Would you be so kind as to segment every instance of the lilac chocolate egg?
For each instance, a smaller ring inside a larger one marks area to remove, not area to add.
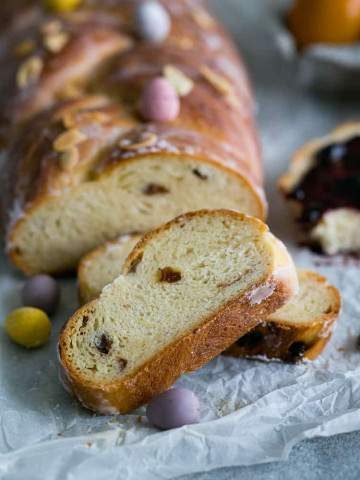
[[[136,8],[135,13],[135,29],[140,38],[151,43],[159,43],[166,39],[171,29],[171,22],[170,17],[167,11],[158,1],[152,0],[140,2]]]
[[[173,388],[152,399],[147,407],[146,414],[149,422],[154,426],[165,430],[179,427],[190,424],[198,423],[200,416],[200,403],[196,395],[190,390],[183,388]]]
[[[28,279],[25,284],[22,291],[22,298],[24,306],[34,307],[45,311],[46,313],[50,314],[54,313],[59,303],[60,297],[60,289],[58,284],[51,276],[40,274]]]
[[[176,119],[180,111],[180,101],[175,89],[168,80],[162,77],[157,77],[150,81],[144,88],[140,102],[140,112],[143,118],[148,121],[168,122]]]

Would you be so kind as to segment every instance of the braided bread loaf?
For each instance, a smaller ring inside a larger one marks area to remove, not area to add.
[[[38,2],[24,1],[25,7],[14,16],[1,36],[0,128],[9,152],[4,169],[4,198],[3,205],[7,252],[14,263],[27,274],[42,272],[56,273],[74,268],[82,255],[103,242],[123,234],[146,231],[186,211],[204,208],[231,208],[264,219],[265,210],[258,142],[253,117],[253,103],[246,73],[230,40],[199,0],[161,1],[171,18],[171,31],[163,43],[151,44],[140,40],[134,30],[134,2],[127,0],[84,0],[76,10],[62,14],[45,10]],[[144,88],[149,81],[161,75],[179,88],[180,114],[171,122],[146,122],[139,116],[138,105]]]

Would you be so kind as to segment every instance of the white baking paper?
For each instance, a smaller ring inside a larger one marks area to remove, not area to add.
[[[255,82],[258,101],[259,122],[262,135],[272,230],[288,244],[299,266],[315,268],[341,289],[343,297],[343,311],[330,344],[323,355],[313,363],[293,365],[219,357],[198,372],[182,377],[178,383],[195,391],[202,403],[202,420],[200,424],[165,432],[157,431],[147,425],[142,409],[132,415],[111,417],[96,416],[83,409],[63,389],[58,380],[56,353],[56,338],[62,324],[78,305],[76,283],[71,279],[62,280],[62,299],[60,311],[53,321],[54,328],[50,344],[36,351],[27,351],[12,344],[0,328],[0,480],[97,480],[110,478],[114,480],[165,479],[226,466],[247,465],[286,459],[293,445],[305,438],[330,435],[360,429],[360,351],[355,347],[360,330],[360,295],[359,264],[354,260],[337,258],[328,260],[296,246],[296,231],[287,208],[275,187],[277,177],[285,169],[292,152],[306,140],[324,133],[338,123],[360,114],[360,104],[340,98],[319,98],[297,89],[296,72],[280,58],[267,30],[267,3],[262,1],[234,0],[214,0],[214,5],[235,35],[243,49]],[[4,257],[0,257],[0,319],[20,304],[19,293],[24,278],[8,265]]]

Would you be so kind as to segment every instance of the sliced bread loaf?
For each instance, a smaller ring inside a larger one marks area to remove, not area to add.
[[[131,0],[80,2],[75,10],[65,15],[53,13],[36,1],[38,14],[24,29],[21,8],[14,17],[16,36],[11,26],[4,31],[4,47],[0,52],[0,137],[3,124],[9,153],[0,172],[2,221],[6,230],[6,250],[12,262],[29,276],[40,272],[59,273],[77,268],[81,256],[104,242],[132,232],[146,232],[184,212],[207,208],[235,209],[263,220],[266,214],[262,175],[262,166],[251,91],[245,68],[231,40],[207,10],[203,1],[180,2],[161,0],[173,27],[162,42],[145,41],[136,31],[134,7],[139,3]],[[55,28],[67,42],[60,51],[48,51],[48,28]],[[15,56],[14,48],[30,41],[35,49],[29,56]],[[199,12],[207,22],[199,21]]]
[[[260,325],[236,342],[226,353],[235,356],[265,356],[269,358],[279,358],[285,361],[297,361],[302,358],[313,359],[322,351],[331,336],[331,332],[340,310],[340,295],[337,289],[328,283],[324,277],[312,271],[297,269],[300,288],[298,295],[288,303],[270,316]],[[99,296],[103,288],[117,277],[128,254],[141,236],[135,235],[120,238],[116,241],[107,243],[85,256],[80,263],[78,273],[80,299],[85,303]]]
[[[69,387],[86,407],[105,414],[130,411],[171,386],[181,374],[197,369],[228,347],[237,339],[248,332],[271,313],[287,302],[296,293],[298,286],[297,275],[292,261],[283,244],[272,235],[261,221],[233,211],[218,210],[214,211],[200,211],[183,215],[156,230],[145,235],[128,256],[121,275],[103,290],[99,298],[85,305],[72,316],[62,331],[59,342],[59,354],[66,381]]]
[[[339,315],[341,303],[340,294],[336,287],[330,285],[324,277],[312,271],[298,269],[299,292],[292,300],[272,314],[262,323],[231,346],[225,353],[234,356],[264,356],[268,358],[277,358],[289,362],[296,362],[303,359],[313,360],[319,355],[331,337],[333,327]]]

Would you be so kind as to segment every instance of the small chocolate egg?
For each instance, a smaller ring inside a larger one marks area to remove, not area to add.
[[[171,29],[171,19],[166,9],[156,0],[146,0],[148,1],[143,1],[138,4],[135,11],[135,28],[138,35],[143,40],[154,43],[159,43],[166,39]]]
[[[52,10],[56,12],[62,13],[63,12],[69,12],[74,10],[79,6],[82,1],[83,0],[44,0],[45,4],[45,6]]]
[[[11,312],[5,319],[5,330],[11,339],[17,344],[27,348],[36,348],[45,344],[49,339],[51,331],[51,323],[46,313],[40,309],[29,307],[22,307]]]
[[[151,121],[168,122],[176,119],[180,111],[180,101],[175,89],[168,80],[163,77],[158,77],[151,80],[145,87],[142,94],[140,102],[140,112],[144,120]]]
[[[23,287],[22,294],[23,305],[38,308],[45,311],[49,315],[55,312],[60,300],[60,289],[58,283],[50,276],[44,274],[40,274],[28,279]]]
[[[198,423],[200,418],[200,403],[196,395],[190,390],[183,388],[173,388],[152,399],[147,407],[146,415],[150,424],[163,430],[175,428],[190,424]]]

